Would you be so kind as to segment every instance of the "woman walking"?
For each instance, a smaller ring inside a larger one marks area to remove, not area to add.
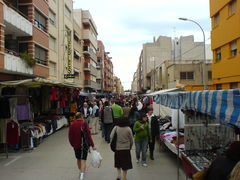
[[[134,136],[135,141],[136,155],[137,163],[141,162],[140,161],[140,154],[142,159],[141,161],[143,166],[146,167],[147,167],[146,158],[147,149],[148,145],[148,139],[150,138],[148,122],[147,121],[148,119],[146,114],[142,114],[140,119],[135,122],[133,129],[135,133],[135,138]]]
[[[75,120],[71,125],[69,129],[69,141],[74,150],[76,159],[77,159],[77,164],[80,171],[80,180],[83,180],[84,178],[85,173],[86,169],[86,162],[88,153],[90,146],[91,146],[93,150],[96,150],[96,148],[92,139],[90,129],[88,125],[88,123],[84,122],[84,115],[79,112],[77,112],[75,116]]]
[[[121,169],[123,173],[123,180],[126,180],[127,172],[127,170],[132,169],[132,163],[130,150],[131,150],[133,143],[133,137],[132,132],[129,126],[129,122],[127,118],[122,118],[118,123],[113,129],[110,136],[110,138],[111,142],[116,131],[117,134],[117,138],[116,149],[114,156],[115,166],[116,169],[117,167],[117,180],[120,180],[121,178]]]

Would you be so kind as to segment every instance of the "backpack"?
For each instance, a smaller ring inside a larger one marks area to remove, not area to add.
[[[103,120],[104,124],[112,124],[113,122],[113,113],[111,108],[109,107],[105,107],[103,114],[104,116],[103,117],[104,119]]]
[[[90,144],[88,136],[87,125],[85,121],[83,127],[81,130],[81,134],[82,140],[83,148],[88,151],[90,147]]]
[[[110,145],[111,150],[114,152],[116,151],[117,139],[117,126],[115,131],[111,142]]]

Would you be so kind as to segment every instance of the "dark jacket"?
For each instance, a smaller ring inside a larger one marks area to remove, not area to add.
[[[204,180],[228,180],[231,172],[235,165],[236,165],[237,161],[234,161],[229,159],[225,157],[220,157],[213,161],[209,168],[208,169],[205,176]]]
[[[154,136],[159,137],[160,135],[160,130],[158,120],[156,116],[153,116],[151,120],[151,135]]]

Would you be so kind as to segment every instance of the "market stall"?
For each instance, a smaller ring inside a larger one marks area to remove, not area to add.
[[[239,140],[239,136],[235,132],[240,126],[240,89],[234,89],[232,90],[203,91],[177,92],[172,92],[160,94],[155,97],[155,102],[157,103],[173,109],[177,109],[183,111],[185,115],[184,140],[185,150],[180,153],[179,147],[178,150],[178,155],[181,155],[182,161],[186,175],[191,177],[194,173],[208,167],[211,162],[218,156],[222,154],[231,141]],[[179,134],[177,131],[177,140],[179,143]]]

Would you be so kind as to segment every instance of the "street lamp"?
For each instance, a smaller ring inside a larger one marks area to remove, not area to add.
[[[203,81],[204,89],[205,91],[207,88],[206,80],[205,73],[206,75],[205,69],[206,65],[205,67],[206,61],[206,54],[205,39],[205,34],[203,29],[199,23],[193,20],[185,18],[179,18],[179,20],[188,21],[192,22],[198,26],[201,30],[203,34],[204,49],[204,57],[203,61],[204,61],[202,65],[203,65],[202,81]]]
[[[153,57],[152,56],[151,61],[154,62],[154,72],[153,70],[154,76],[154,80],[153,87],[153,91],[155,91],[155,57]]]

